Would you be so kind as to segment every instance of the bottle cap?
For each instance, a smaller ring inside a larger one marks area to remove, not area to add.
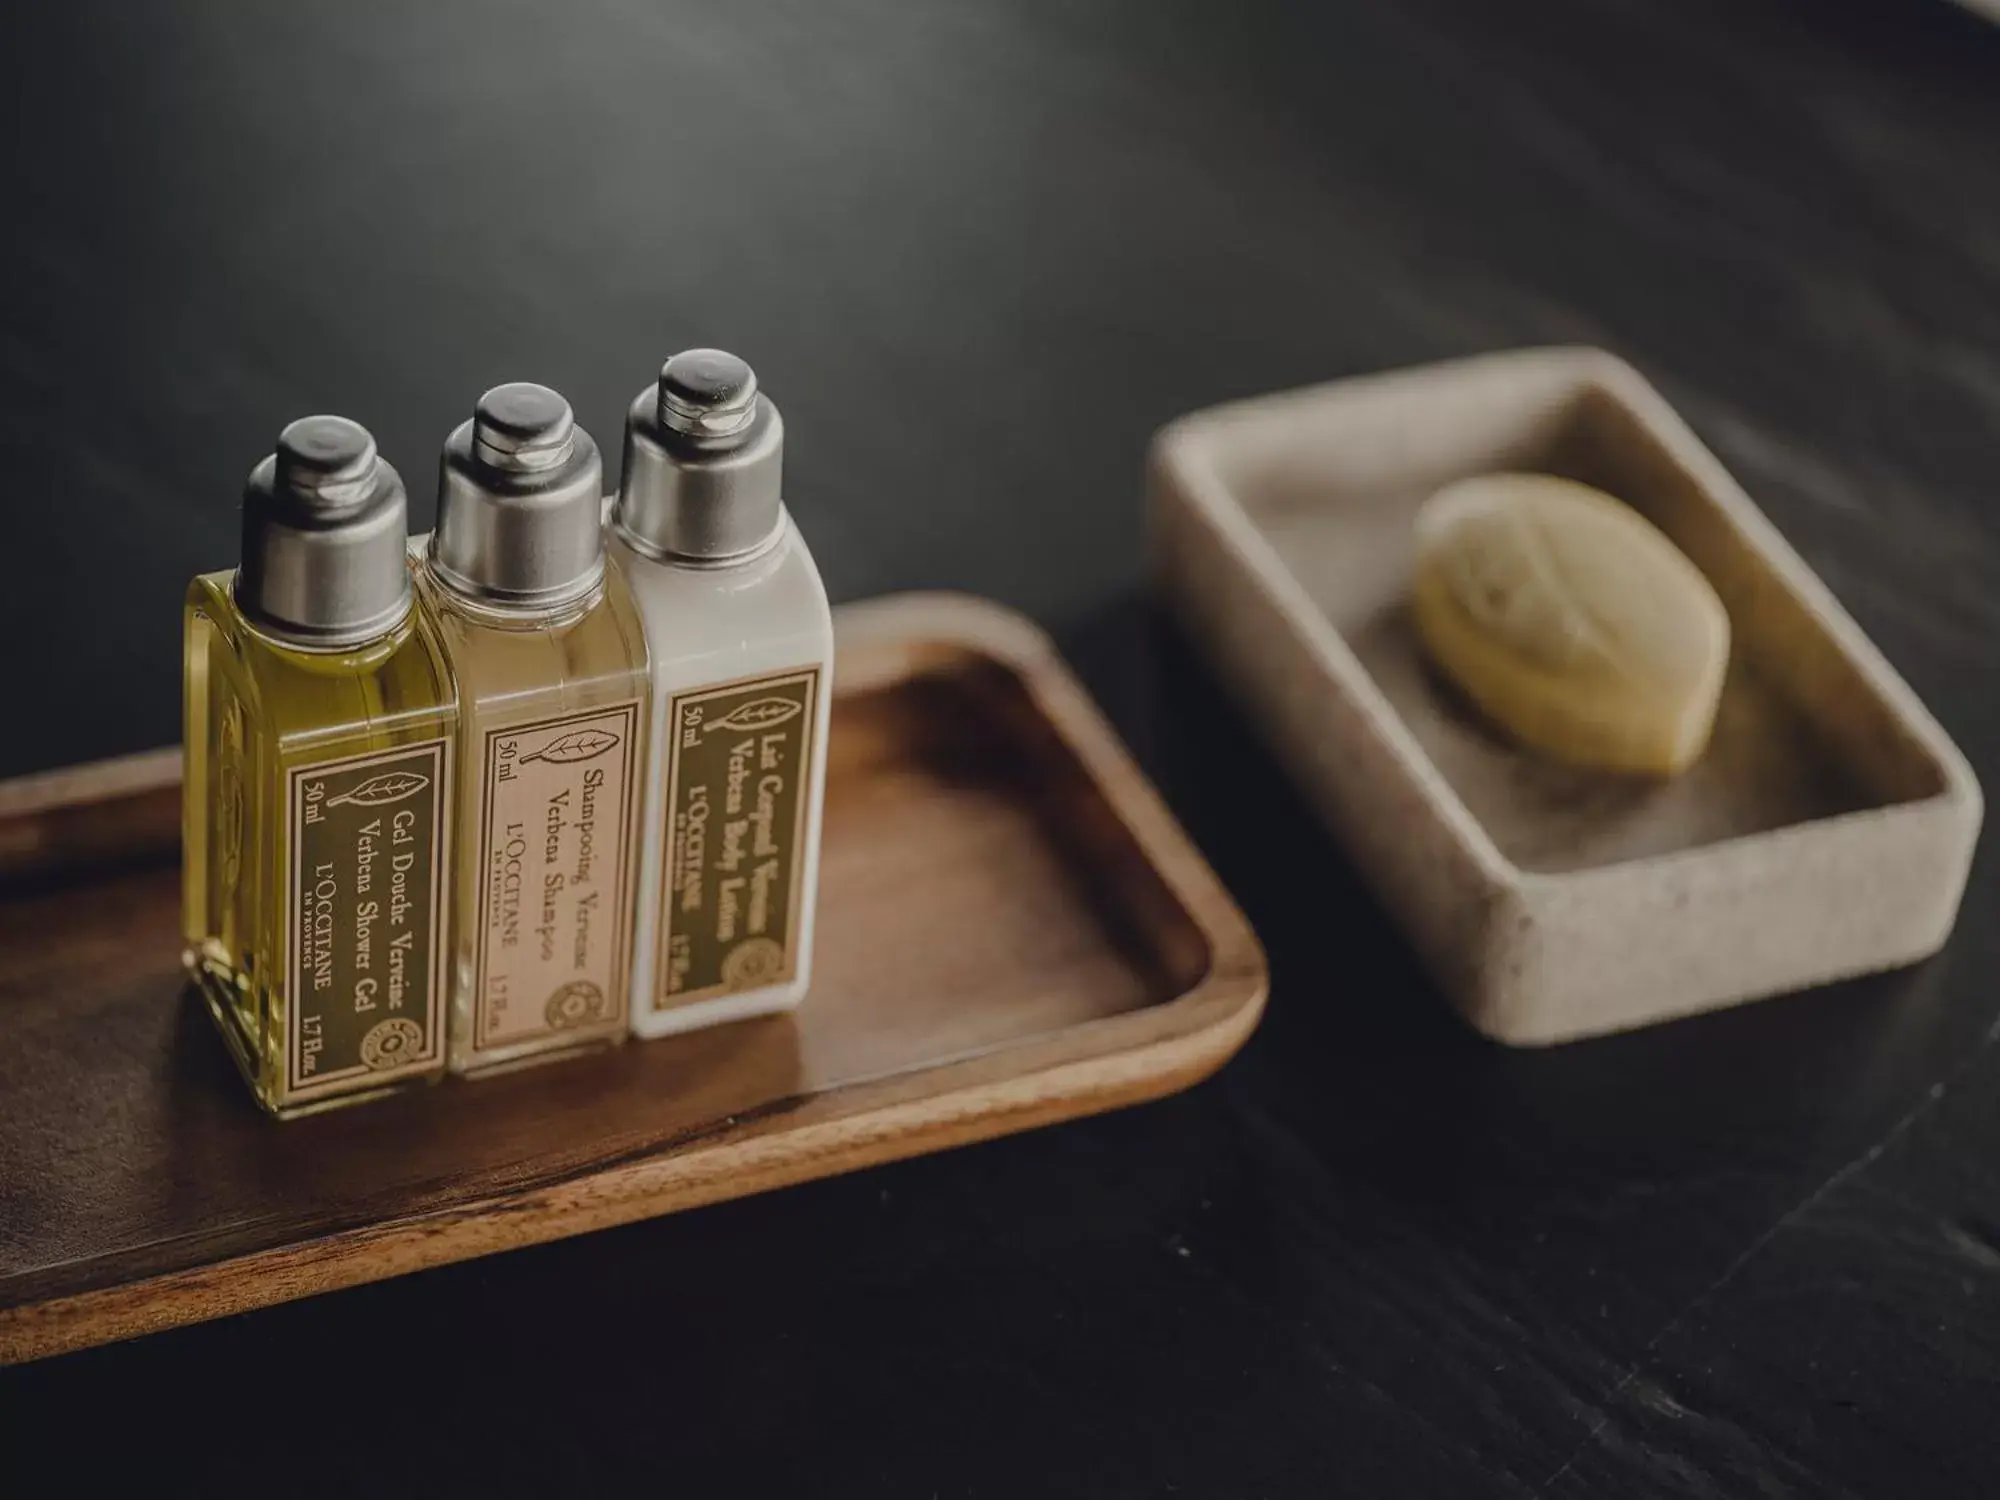
[[[596,443],[576,424],[568,401],[546,386],[522,382],[495,386],[480,398],[473,417],[450,434],[441,460],[437,520],[428,559],[435,577],[458,594],[500,606],[537,610],[560,606],[588,594],[603,578],[602,462]]]
[[[308,646],[335,648],[363,643],[396,627],[411,608],[411,589],[407,563],[407,496],[397,471],[379,457],[373,437],[355,421],[322,414],[295,420],[280,433],[275,452],[253,468],[244,492],[240,564],[234,586],[239,607],[252,620],[276,634]]]
[[[781,499],[783,424],[777,409],[760,391],[750,365],[721,350],[695,348],[668,359],[656,383],[642,390],[629,408],[623,449],[623,473],[612,520],[622,536],[640,552],[667,560],[709,564],[741,561],[764,550],[782,534],[784,515]]]

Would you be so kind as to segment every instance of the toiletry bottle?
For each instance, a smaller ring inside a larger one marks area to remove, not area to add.
[[[456,707],[454,688],[437,634],[416,605],[407,560],[407,501],[401,480],[359,424],[322,415],[293,422],[248,479],[243,506],[240,569],[194,579],[185,612],[184,932],[188,967],[260,1104],[281,1117],[305,1113],[440,1076],[445,1064],[443,902],[451,878],[448,830]]]
[[[654,728],[642,825],[645,831],[632,1011],[634,1033],[650,1037],[793,1007],[805,993],[810,974],[833,647],[828,599],[806,545],[781,502],[782,421],[743,360],[717,350],[692,350],[674,356],[628,410],[622,481],[613,510],[611,551],[627,574],[650,640]]]
[[[419,567],[419,589],[442,638],[460,693],[457,889],[451,900],[450,1069],[461,1073],[549,1058],[623,1039],[627,1025],[649,685],[644,630],[619,570],[607,566],[602,527],[603,474],[599,450],[559,394],[542,386],[518,382],[490,389],[448,441],[441,462],[437,525]]]

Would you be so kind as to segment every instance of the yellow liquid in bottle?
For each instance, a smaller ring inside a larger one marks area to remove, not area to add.
[[[437,956],[444,939],[442,905],[452,880],[449,820],[456,693],[436,630],[419,605],[385,635],[353,649],[313,652],[255,630],[235,605],[230,571],[195,578],[185,610],[184,957],[259,1104],[285,1117],[369,1098],[393,1088],[435,1080],[444,1069],[443,1006]]]

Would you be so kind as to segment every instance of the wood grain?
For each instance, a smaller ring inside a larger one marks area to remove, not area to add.
[[[4,791],[38,848],[100,798],[127,804],[134,856],[126,865],[20,892],[0,908],[0,1097],[0,1360],[27,1359],[909,1156],[1159,1095],[1202,1077],[1233,1052],[1257,1021],[1267,982],[1256,938],[1038,631],[995,606],[940,596],[908,596],[842,611],[816,987],[798,1016],[747,1023],[283,1125],[257,1116],[198,1007],[182,993],[177,966],[178,874],[155,838],[161,805],[177,801],[177,762],[165,755]]]
[[[1141,601],[1139,455],[1162,421],[1233,396],[1506,347],[1579,341],[1612,347],[1650,373],[1943,721],[1988,786],[2000,785],[2000,505],[2000,31],[1939,0],[1248,0],[1236,5],[1036,0],[159,5],[73,0],[0,8],[16,132],[0,163],[12,215],[0,242],[8,705],[0,775],[98,759],[177,737],[178,605],[189,574],[233,557],[243,473],[287,419],[335,409],[367,423],[429,524],[435,449],[485,386],[526,377],[554,384],[609,451],[630,397],[671,347],[716,341],[750,356],[787,418],[787,493],[836,599],[941,584],[1004,600],[1047,624],[1267,944],[1274,995],[1256,1035],[1216,1082],[1163,1104],[217,1322],[0,1373],[0,1489],[222,1495],[283,1472],[299,1494],[546,1496],[580,1488],[850,1497],[1487,1496],[1990,1495],[2000,1464],[2000,1046],[2000,860],[1983,848],[1949,949],[1919,969],[1568,1049],[1486,1047],[1423,979],[1406,941],[1196,659]],[[379,1443],[322,1446],[303,1473],[296,1425],[216,1395],[279,1369],[293,1410],[342,1410],[379,1385],[389,1346],[435,1414]],[[77,1442],[76,1414],[117,1414],[116,1441]]]
[[[175,851],[179,840],[181,751],[172,747],[0,781],[0,890],[31,883],[45,884],[60,876]]]

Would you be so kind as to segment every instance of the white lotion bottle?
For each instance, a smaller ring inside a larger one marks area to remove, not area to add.
[[[718,350],[690,350],[672,357],[627,413],[622,480],[610,517],[610,551],[630,586],[650,647],[652,694],[630,1012],[632,1033],[649,1038],[793,1008],[810,984],[833,654],[831,615],[820,573],[781,500],[783,421],[744,361]]]

